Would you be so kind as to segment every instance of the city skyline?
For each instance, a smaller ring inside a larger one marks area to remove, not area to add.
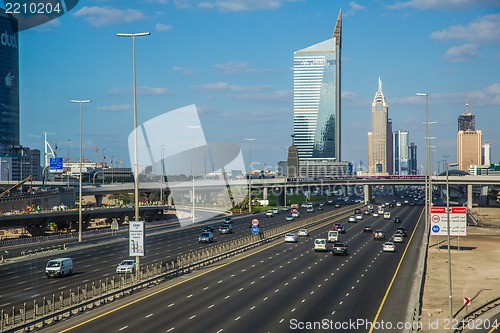
[[[111,157],[130,167],[126,137],[132,132],[132,79],[130,42],[117,39],[116,33],[151,31],[151,36],[136,40],[139,124],[167,111],[194,103],[198,106],[207,140],[232,142],[240,145],[244,156],[248,154],[244,137],[254,137],[252,157],[262,165],[278,165],[293,129],[293,51],[329,38],[339,10],[343,10],[342,93],[342,159],[356,164],[367,157],[366,133],[370,126],[369,115],[374,79],[384,77],[384,93],[391,105],[391,117],[396,128],[408,130],[423,156],[425,101],[415,96],[416,91],[429,93],[429,120],[438,122],[429,129],[437,139],[435,162],[443,155],[456,156],[456,120],[467,98],[472,111],[478,115],[477,127],[483,129],[483,140],[491,143],[491,162],[498,163],[500,140],[494,134],[500,123],[493,114],[500,104],[499,62],[500,58],[500,18],[498,1],[481,2],[465,1],[458,6],[447,0],[433,6],[423,1],[396,1],[359,3],[353,2],[286,1],[266,2],[234,1],[215,2],[149,0],[128,2],[108,1],[89,1],[76,7],[68,14],[39,27],[19,32],[21,116],[21,145],[43,151],[43,132],[49,132],[48,142],[59,147],[59,156],[66,156],[66,144],[73,161],[78,157],[78,109],[68,101],[77,98],[90,98],[93,102],[83,109],[84,155],[93,161],[95,146],[106,153],[108,164]]]

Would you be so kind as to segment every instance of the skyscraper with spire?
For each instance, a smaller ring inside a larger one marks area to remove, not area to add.
[[[458,169],[464,171],[468,172],[471,165],[482,165],[482,130],[476,130],[475,123],[475,117],[469,110],[469,105],[466,101],[466,109],[464,113],[458,117],[457,152]]]
[[[372,105],[372,131],[368,133],[368,173],[375,174],[392,174],[392,122],[390,122],[388,115],[388,105],[382,90],[382,82],[379,77],[378,85],[378,89],[375,95]]]

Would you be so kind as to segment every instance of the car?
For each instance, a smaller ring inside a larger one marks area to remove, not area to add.
[[[309,236],[309,234],[308,230],[303,228],[304,229],[300,229],[297,234],[299,235],[297,236]]]
[[[404,242],[404,238],[402,234],[401,233],[397,233],[392,237],[392,241],[395,243],[400,243]]]
[[[362,213],[365,215],[369,215],[372,213],[368,210],[366,210]]]
[[[340,242],[335,242],[332,248],[332,255],[348,255],[348,247],[346,243]]]
[[[315,239],[314,244],[314,250],[315,252],[322,251],[328,251],[327,246],[327,239],[319,238],[320,239]]]
[[[372,232],[373,230],[372,226],[370,225],[366,225],[365,227],[364,225],[363,232]]]
[[[128,273],[132,274],[135,273],[136,268],[136,264],[135,260],[130,260],[126,259],[128,260],[122,260],[118,265],[116,268],[116,273],[118,274],[122,274],[122,273],[126,274]]]
[[[211,225],[206,225],[208,226],[205,226],[202,228],[202,232],[212,232],[214,231],[214,227]]]
[[[287,221],[293,221],[294,220],[294,216],[292,215],[287,215],[286,218]]]
[[[231,224],[223,224],[219,226],[219,234],[231,234],[233,231],[233,225]]]
[[[224,220],[224,224],[232,224],[233,222],[233,221],[232,217],[225,217]]]
[[[402,221],[400,217],[395,217],[394,219],[394,223],[401,223]]]
[[[314,208],[312,206],[307,208],[307,212],[310,213],[314,212]]]
[[[335,231],[338,231],[340,233],[346,233],[346,231],[344,225],[340,223],[335,223],[333,227],[334,232]]]
[[[322,205],[321,205],[316,208],[319,210],[323,210],[324,209]]]
[[[340,203],[339,205],[338,203],[333,206],[336,208],[340,208]]]
[[[294,218],[296,217],[300,217],[300,212],[297,210],[293,210],[292,209],[291,214]]]
[[[348,221],[350,223],[355,223],[357,221],[355,216],[349,216]]]
[[[373,235],[375,240],[381,240],[385,239],[385,232],[381,230],[378,230],[374,231]]]
[[[401,202],[397,201],[399,202],[396,202],[396,207],[401,207],[401,205],[402,207]]]
[[[285,243],[290,242],[298,242],[298,236],[294,233],[287,233],[285,236],[284,241]]]
[[[379,216],[378,212],[373,212],[372,215],[372,217],[379,217]]]
[[[286,206],[284,206],[283,208],[282,206],[282,211],[286,212],[290,209]]]
[[[358,214],[361,213],[361,209],[360,208],[356,208],[354,211],[354,214]]]
[[[384,242],[383,245],[383,252],[395,252],[395,244],[392,242]]]
[[[213,233],[208,231],[201,233],[198,238],[199,243],[212,243],[213,241]]]
[[[279,212],[278,208],[274,208],[273,207],[272,212],[274,215],[279,214]]]
[[[363,218],[363,214],[356,214],[356,220],[362,220]]]
[[[273,217],[274,215],[273,211],[271,210],[267,210],[265,214],[267,217]]]
[[[402,233],[404,237],[405,236],[406,238],[407,234],[406,229],[404,227],[400,227],[396,230]]]
[[[390,219],[391,217],[391,213],[389,212],[384,212],[384,219]]]

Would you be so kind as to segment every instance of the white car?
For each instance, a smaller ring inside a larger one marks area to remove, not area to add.
[[[285,235],[284,243],[285,241],[285,243],[290,242],[298,242],[298,236],[296,234],[292,233],[289,233]]]
[[[314,208],[312,206],[307,208],[307,212],[310,213],[314,212]]]
[[[286,218],[287,221],[293,221],[294,220],[294,216],[292,215],[287,215]]]
[[[349,216],[348,221],[349,223],[354,222],[356,222],[357,221],[356,216]]]
[[[298,236],[309,236],[309,233],[307,229],[300,229],[298,232]]]
[[[274,215],[273,211],[271,210],[267,210],[265,214],[267,217],[273,217]]]
[[[401,202],[396,202],[396,207],[401,207]]]
[[[356,214],[356,220],[362,220],[363,218],[363,214]]]
[[[392,242],[385,242],[383,245],[383,252],[395,252],[395,244]]]
[[[372,217],[379,217],[379,216],[378,212],[373,212],[372,215]]]
[[[118,274],[125,273],[130,273],[130,274],[134,273],[136,268],[136,264],[135,260],[122,260],[124,261],[120,262],[116,269],[116,273]]]
[[[404,242],[404,238],[402,234],[398,233],[399,234],[395,234],[392,238],[392,241],[395,243],[402,243]]]

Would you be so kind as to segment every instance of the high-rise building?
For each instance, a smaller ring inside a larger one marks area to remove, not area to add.
[[[488,167],[491,163],[491,147],[489,142],[486,142],[482,144],[482,165],[487,165]]]
[[[368,172],[376,174],[389,174],[392,170],[392,161],[390,158],[392,154],[392,121],[389,121],[388,114],[388,105],[382,91],[382,82],[379,77],[378,85],[378,89],[375,95],[372,105],[372,131],[368,133],[368,150],[369,154],[368,159]]]
[[[297,148],[300,163],[305,162],[306,159],[337,162],[341,161],[340,122],[341,110],[340,106],[341,78],[341,41],[342,13],[340,10],[332,37],[322,42],[294,52],[294,144]],[[314,161],[309,161],[309,166]]]
[[[409,135],[408,131],[404,131],[398,130],[393,133],[394,150],[394,174],[403,175],[410,175],[410,168],[409,161],[410,163],[409,152],[410,152],[409,145]]]
[[[417,147],[414,142],[411,142],[408,149],[409,153],[409,174],[412,175],[418,175],[418,168],[417,151]]]
[[[10,16],[8,16],[4,13],[0,13],[0,107],[0,152],[13,146],[18,146],[20,141],[19,108],[19,64],[18,43],[17,20]]]
[[[459,117],[459,128],[457,136],[457,151],[458,169],[464,171],[469,171],[469,166],[474,165],[481,165],[482,161],[481,157],[482,151],[482,134],[481,130],[475,130],[475,117],[468,111],[468,103],[466,103],[466,112]]]

